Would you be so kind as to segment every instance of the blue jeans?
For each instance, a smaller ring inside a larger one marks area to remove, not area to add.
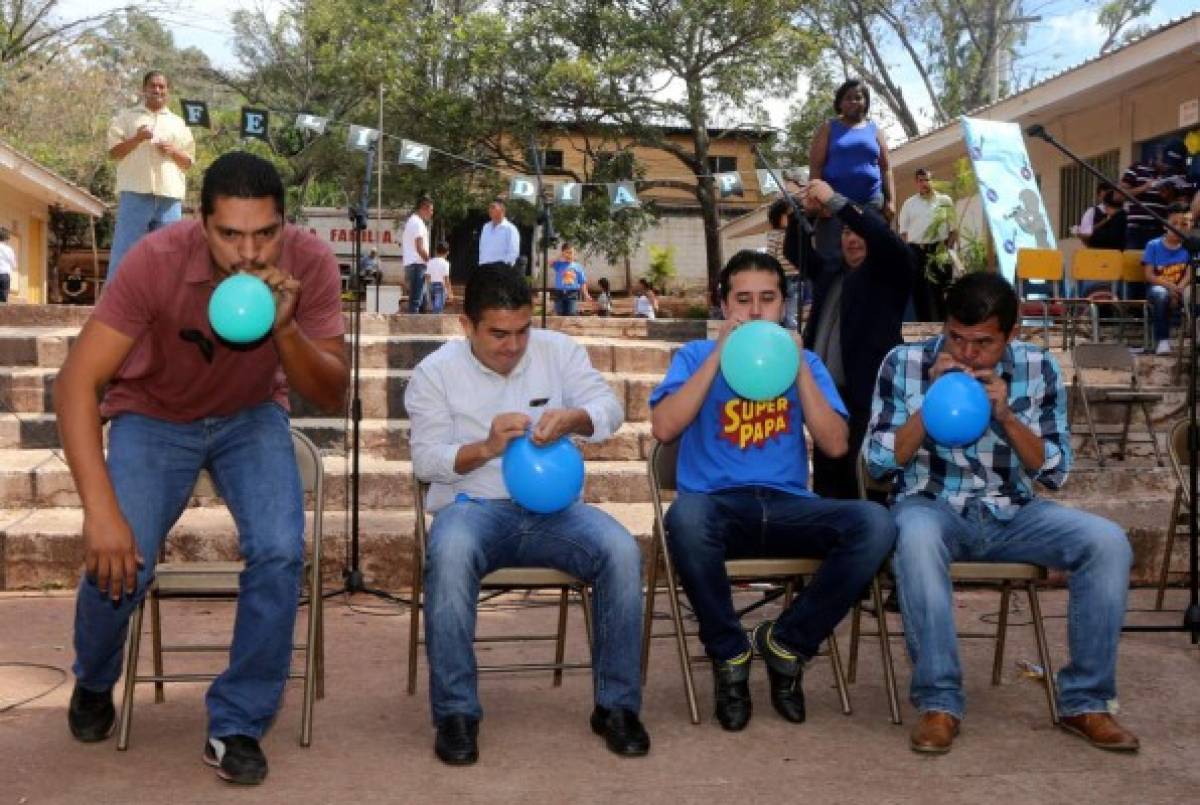
[[[1173,306],[1170,293],[1166,288],[1158,285],[1147,285],[1145,297],[1150,304],[1154,341],[1169,340]],[[1185,292],[1185,297],[1190,292]]]
[[[286,412],[272,401],[224,417],[210,417],[181,425],[135,414],[120,414],[111,422],[107,464],[121,512],[131,527],[145,565],[138,573],[136,593],[116,605],[85,575],[77,593],[74,640],[76,659],[73,670],[81,687],[96,691],[110,690],[119,679],[128,619],[148,588],[164,538],[184,510],[201,467],[209,470],[237,525],[245,569],[242,573],[229,666],[211,685],[206,698],[209,714],[209,734],[218,737],[237,733],[261,738],[270,725],[279,706],[289,669],[304,550],[304,517],[302,491]]]
[[[913,672],[910,697],[918,711],[944,711],[961,719],[965,710],[948,564],[953,561],[1028,562],[1069,572],[1068,640],[1072,661],[1057,674],[1058,706],[1064,716],[1107,711],[1107,702],[1116,696],[1115,674],[1118,644],[1124,617],[1132,551],[1122,528],[1103,518],[1040,498],[1023,506],[1011,521],[1000,521],[978,502],[962,516],[944,501],[912,495],[892,507],[898,529],[897,546],[893,562]]]
[[[406,284],[409,292],[408,313],[419,313],[425,290],[425,282],[426,266],[421,262],[404,266]]]
[[[578,501],[559,513],[545,515],[529,512],[509,500],[459,500],[438,512],[431,526],[425,572],[425,630],[430,671],[431,707],[435,723],[453,714],[479,719],[483,713],[477,695],[477,671],[473,645],[481,578],[502,567],[548,567],[561,570],[593,585],[593,678],[595,703],[609,709],[641,710],[640,639],[642,612],[641,551],[628,531],[607,513]]]
[[[555,309],[555,315],[562,316],[575,316],[578,312],[578,304],[580,296],[580,291],[568,291],[556,290],[554,299]]]
[[[124,255],[143,235],[181,219],[181,200],[144,193],[120,192],[112,243],[107,270],[106,280],[113,281]]]
[[[751,647],[734,609],[725,560],[745,558],[784,557],[823,558],[820,570],[777,621],[774,636],[801,656],[811,658],[859,598],[892,549],[896,530],[888,511],[871,502],[831,500],[802,496],[760,487],[747,487],[708,494],[680,492],[666,515],[665,522],[672,560],[699,622],[701,640],[708,655],[717,660],[731,660]]]
[[[437,314],[443,312],[445,305],[446,296],[445,291],[445,285],[440,282],[434,282],[429,284],[429,292],[431,312]]]

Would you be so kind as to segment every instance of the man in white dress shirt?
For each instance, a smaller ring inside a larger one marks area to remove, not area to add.
[[[478,760],[477,733],[482,712],[477,693],[477,669],[472,645],[481,579],[496,568],[516,566],[552,567],[566,572],[593,586],[593,672],[595,705],[590,726],[620,756],[646,755],[650,739],[641,723],[640,634],[642,613],[641,552],[631,534],[610,515],[579,500],[555,514],[532,513],[511,500],[502,476],[501,458],[510,440],[529,433],[534,444],[547,444],[570,434],[598,443],[610,437],[621,424],[623,409],[600,373],[591,365],[586,350],[562,333],[531,329],[532,299],[526,279],[512,267],[476,272],[467,281],[461,320],[467,338],[448,342],[416,365],[404,399],[411,424],[411,452],[416,476],[431,483],[426,506],[435,513],[427,547],[425,577],[426,644],[429,662],[432,716],[437,729],[434,753],[449,765],[466,765]]]
[[[415,210],[407,220],[402,236],[402,259],[404,266],[405,283],[408,294],[408,313],[419,313],[425,287],[426,266],[430,258],[430,242],[428,224],[432,217],[434,209],[432,200],[427,197],[420,197]]]
[[[955,240],[953,200],[947,195],[936,191],[933,186],[933,174],[928,168],[918,168],[913,175],[917,193],[906,200],[901,209],[898,220],[899,236],[910,246],[917,269],[912,293],[917,321],[940,322],[945,318],[945,295],[952,278],[951,266],[939,264],[935,258],[940,247],[953,248]]]
[[[520,248],[520,235],[515,225],[507,219],[505,201],[498,196],[489,204],[488,212],[490,221],[483,226],[480,234],[478,263],[480,268],[497,268],[503,266],[514,266],[518,259]]]

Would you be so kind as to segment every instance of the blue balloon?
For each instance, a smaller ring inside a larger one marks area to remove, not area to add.
[[[991,406],[983,386],[979,381],[961,371],[950,371],[938,378],[926,392],[922,409],[922,416],[927,433],[936,441],[947,447],[960,447],[975,443],[986,432],[991,420]]]
[[[246,273],[238,273],[227,278],[220,283],[211,296],[208,308],[209,319],[215,333],[225,341],[237,344],[252,343],[264,337],[272,327],[276,313],[274,296],[267,284],[257,277]]]
[[[748,322],[737,327],[728,337],[723,348],[720,360],[721,371],[727,383],[742,398],[758,401],[764,401],[779,397],[796,381],[799,368],[800,352],[791,335],[777,323],[761,320]]]
[[[536,446],[526,435],[512,440],[507,447],[502,458],[502,474],[511,498],[522,507],[537,513],[547,514],[564,510],[580,497],[584,481],[584,462],[579,450],[566,436],[545,446]]]

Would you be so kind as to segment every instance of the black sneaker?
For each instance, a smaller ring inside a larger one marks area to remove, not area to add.
[[[115,722],[115,711],[111,689],[102,692],[90,691],[76,683],[70,701],[68,713],[69,728],[73,736],[81,742],[98,742],[106,739],[112,733]]]
[[[731,660],[721,661],[713,660],[715,716],[722,728],[728,731],[739,731],[745,728],[751,718],[752,708],[749,686],[751,652],[747,651]]]
[[[801,684],[804,660],[775,640],[773,634],[774,621],[767,620],[760,623],[754,630],[752,636],[754,647],[763,658],[767,667],[772,703],[777,712],[786,720],[793,723],[803,723],[806,718],[805,700]]]
[[[209,738],[204,746],[203,759],[205,763],[216,768],[219,777],[228,782],[245,785],[258,785],[265,779],[268,770],[267,761],[256,739],[248,736],[235,734],[218,738]]]

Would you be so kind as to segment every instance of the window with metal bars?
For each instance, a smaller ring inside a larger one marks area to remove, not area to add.
[[[1071,165],[1062,168],[1060,172],[1059,237],[1066,238],[1071,237],[1071,227],[1078,225],[1085,211],[1095,204],[1097,180],[1081,166]],[[1115,149],[1093,157],[1087,158],[1086,162],[1103,174],[1115,179],[1119,179],[1119,149]]]

